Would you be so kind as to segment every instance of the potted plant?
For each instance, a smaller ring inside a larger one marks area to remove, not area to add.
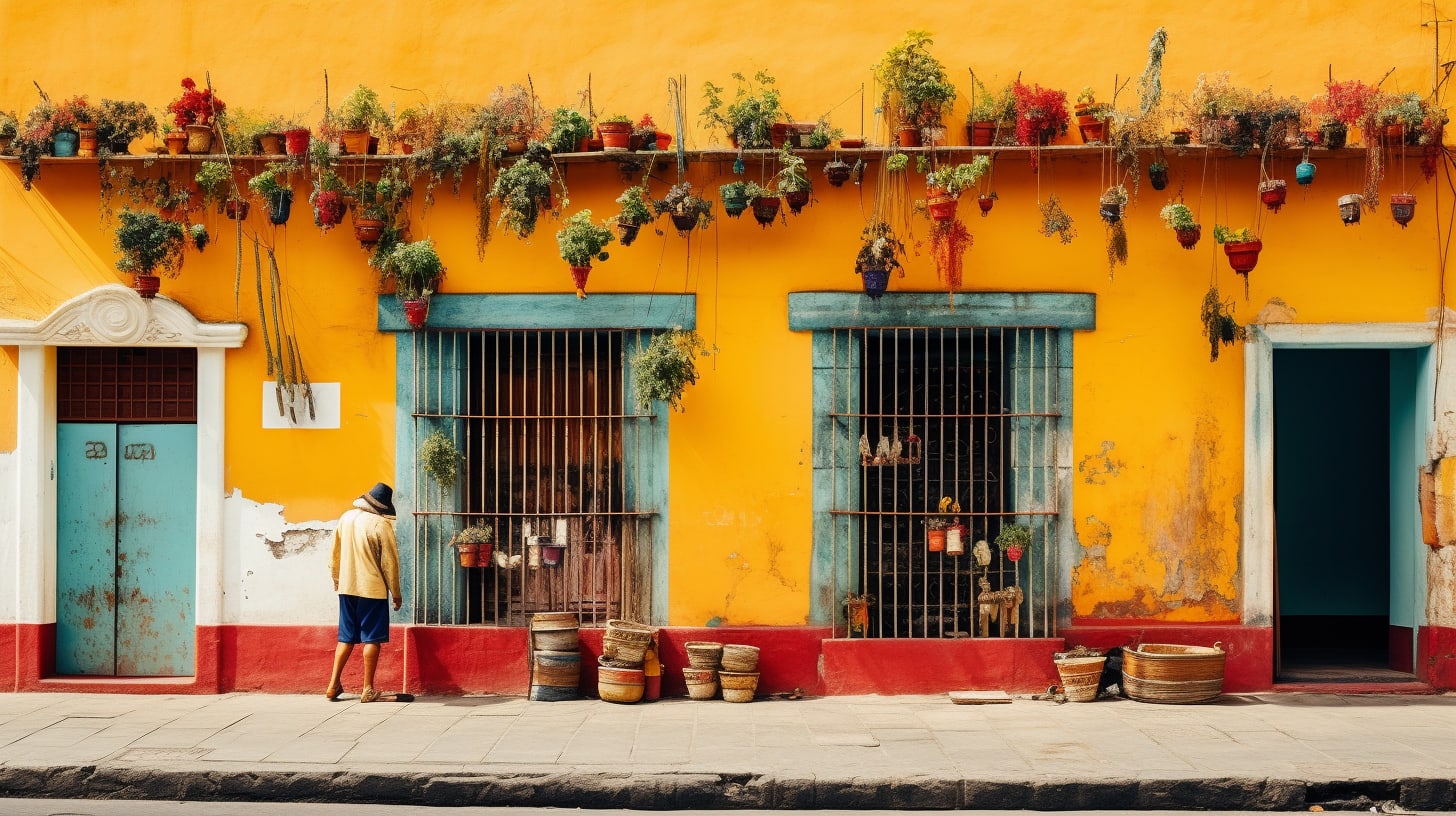
[[[123,208],[119,215],[115,233],[114,246],[121,256],[116,265],[119,271],[135,275],[133,287],[142,298],[150,299],[159,291],[160,279],[155,273],[162,270],[174,275],[180,268],[187,234],[181,222],[161,217],[154,213]]]
[[[214,118],[226,110],[226,104],[215,94],[210,86],[199,90],[194,80],[185,76],[181,81],[182,93],[168,105],[167,111],[172,114],[174,124],[178,129],[185,130],[187,135],[187,153],[204,154],[210,152],[214,131]]]
[[[1361,223],[1361,211],[1364,197],[1359,194],[1347,194],[1339,197],[1337,203],[1342,224],[1346,226]]]
[[[853,176],[853,167],[840,159],[836,158],[824,163],[823,172],[832,187],[840,187]]]
[[[1056,193],[1052,193],[1046,201],[1039,204],[1042,220],[1040,231],[1044,237],[1057,236],[1063,244],[1068,244],[1075,238],[1077,233],[1072,219],[1062,206]]]
[[[1066,93],[1059,90],[1047,89],[1035,84],[1026,84],[1018,81],[1012,85],[1012,94],[1015,101],[1016,119],[1016,135],[1018,144],[1032,146],[1049,144],[1053,138],[1066,133],[1069,122]]]
[[[927,516],[925,523],[927,531],[927,551],[932,552],[944,552],[946,548],[947,531],[951,523],[949,516],[932,514]]]
[[[6,155],[19,130],[19,122],[16,116],[12,113],[0,110],[0,155]]]
[[[597,128],[603,143],[603,151],[608,152],[628,152],[634,130],[633,123],[630,117],[625,115],[614,115],[601,120],[598,124]]]
[[[614,238],[611,229],[592,223],[590,210],[583,210],[566,219],[556,236],[560,255],[569,265],[578,298],[586,298],[584,290],[593,260],[604,261],[609,258],[605,248]]]
[[[972,237],[963,223],[956,218],[936,222],[931,227],[931,243],[932,255],[939,277],[951,293],[961,288],[964,253],[972,246]]]
[[[551,128],[546,137],[546,143],[553,154],[560,154],[585,151],[584,142],[591,136],[592,126],[586,116],[573,109],[563,106],[557,108],[551,115]]]
[[[956,89],[949,80],[943,63],[930,54],[928,49],[933,43],[930,33],[922,30],[908,30],[903,39],[885,53],[875,68],[875,77],[882,89],[881,107],[890,117],[890,129],[897,134],[901,146],[918,146],[927,131],[943,130],[945,117],[956,97]]]
[[[1211,286],[1203,299],[1200,318],[1204,328],[1204,333],[1210,344],[1210,362],[1217,362],[1221,344],[1231,346],[1237,340],[1245,339],[1246,329],[1234,320],[1232,300],[1222,300],[1216,286]]]
[[[745,194],[748,198],[756,222],[762,226],[766,227],[774,223],[778,216],[780,210],[781,202],[779,195],[775,190],[761,186],[753,182],[748,182],[745,188]]]
[[[419,241],[395,244],[383,252],[377,250],[370,262],[386,282],[392,281],[396,287],[396,294],[402,303],[407,322],[414,329],[421,329],[427,320],[429,300],[446,270],[429,237]]]
[[[325,168],[320,170],[315,179],[309,201],[313,208],[315,225],[324,233],[341,223],[347,208],[345,197],[347,189],[342,180],[332,169]]]
[[[429,433],[421,444],[419,462],[421,469],[442,488],[448,489],[454,485],[458,475],[459,465],[463,458],[452,437],[435,428]]]
[[[676,327],[654,336],[648,345],[635,352],[630,359],[636,403],[642,410],[649,410],[653,401],[666,402],[671,410],[683,411],[682,396],[687,386],[696,383],[698,376],[696,357],[709,355],[709,351],[696,331]]]
[[[1192,250],[1201,237],[1201,227],[1195,220],[1192,210],[1185,204],[1181,202],[1169,202],[1160,211],[1160,216],[1163,220],[1167,228],[1174,231],[1179,244],[1185,249]]]
[[[478,113],[478,128],[492,148],[490,152],[494,157],[497,149],[502,153],[524,153],[531,140],[538,139],[545,135],[540,123],[542,118],[537,101],[527,88],[517,83],[507,88],[499,85],[491,94],[489,102]]]
[[[840,139],[844,134],[844,129],[832,126],[827,117],[820,117],[816,122],[813,129],[806,138],[804,146],[810,149],[821,150],[828,149],[834,141]]]
[[[371,137],[388,131],[391,125],[391,118],[375,91],[361,84],[355,87],[343,100],[333,114],[333,124],[339,131],[344,153],[358,155],[369,154]]]
[[[797,215],[809,202],[812,194],[812,184],[807,173],[806,162],[800,157],[793,154],[786,147],[781,153],[779,158],[781,166],[775,176],[775,186],[778,194],[782,196],[793,213]]]
[[[989,192],[978,194],[977,203],[983,217],[987,216],[993,207],[995,202],[999,197],[995,191],[989,191]]]
[[[1167,161],[1156,159],[1149,164],[1148,169],[1149,181],[1154,190],[1161,191],[1167,187],[1168,181],[1168,166]]]
[[[493,549],[493,531],[491,527],[476,524],[467,527],[452,537],[450,544],[457,552],[460,567],[470,568],[489,565]]]
[[[773,147],[772,126],[786,117],[781,105],[779,92],[774,86],[775,78],[761,69],[750,79],[740,72],[730,74],[737,83],[734,101],[728,104],[723,98],[724,89],[710,81],[704,82],[703,91],[706,104],[700,115],[704,127],[720,129],[739,149],[760,149]]]
[[[876,217],[861,232],[861,246],[856,256],[855,272],[861,276],[864,293],[873,300],[878,300],[886,290],[890,273],[898,269],[903,277],[904,272],[901,260],[905,255],[905,245],[895,234],[890,224]]]
[[[613,220],[619,238],[623,246],[630,246],[636,238],[641,226],[652,220],[651,201],[643,185],[633,185],[625,190],[615,201],[622,207]]]
[[[1390,195],[1390,207],[1393,219],[1403,228],[1413,219],[1417,200],[1415,194],[1405,193]]]
[[[1013,563],[1019,561],[1032,544],[1032,534],[1029,527],[1016,523],[1002,524],[995,541],[996,546]]]
[[[291,205],[293,198],[293,191],[286,176],[292,168],[288,163],[273,162],[267,165],[264,169],[248,180],[248,187],[268,205],[270,222],[276,225],[286,224],[291,213]]]
[[[665,213],[669,215],[680,235],[687,236],[696,226],[705,229],[713,219],[711,211],[713,202],[701,197],[690,183],[682,182],[671,187],[663,199],[653,201],[654,210],[659,215]]]
[[[97,111],[88,101],[85,96],[74,96],[56,105],[53,128],[55,142],[53,153],[57,156],[75,156],[88,158],[96,156],[97,140],[95,119]]]
[[[1230,264],[1234,271],[1245,276],[1256,266],[1259,254],[1262,249],[1262,241],[1248,228],[1231,229],[1223,225],[1216,224],[1214,230],[1214,240],[1223,247]]]
[[[1129,198],[1128,192],[1123,185],[1117,184],[1106,189],[1099,199],[1099,216],[1109,225],[1115,224],[1121,221]]]
[[[299,119],[293,118],[284,118],[280,122],[284,138],[284,146],[286,155],[295,157],[307,155],[311,140],[311,129]]]
[[[551,175],[541,162],[528,155],[520,158],[496,176],[490,195],[501,207],[500,222],[522,239],[526,239],[533,233],[542,210],[549,211],[551,204]],[[532,146],[539,148],[544,154],[544,146],[537,142],[532,142]]]
[[[128,153],[130,143],[143,136],[156,133],[158,126],[155,115],[144,103],[135,101],[102,99],[96,114],[97,135],[98,143],[104,146],[110,153],[123,155]]]
[[[1326,114],[1321,130],[1324,145],[1332,149],[1343,147],[1350,128],[1359,128],[1365,133],[1367,146],[1371,143],[1374,136],[1376,117],[1379,107],[1379,90],[1359,80],[1338,81],[1330,80],[1326,84],[1325,108]]]
[[[1261,202],[1271,211],[1276,213],[1281,209],[1287,198],[1287,182],[1283,179],[1266,178],[1259,183],[1259,194]]]
[[[989,156],[982,155],[974,158],[971,162],[938,168],[926,176],[927,192],[927,206],[932,219],[936,221],[948,221],[955,218],[958,200],[964,191],[975,186],[983,174],[989,170],[990,160]]]
[[[633,150],[657,150],[657,126],[651,115],[645,113],[632,127],[629,137],[628,149]]]
[[[737,218],[748,208],[750,200],[748,190],[750,185],[757,187],[756,182],[736,180],[720,185],[719,191],[724,210],[729,217]]]
[[[1096,103],[1094,90],[1089,85],[1080,91],[1075,101],[1074,111],[1080,133],[1084,143],[1097,143],[1105,140],[1107,120],[1112,112],[1109,105]]]
[[[968,143],[973,146],[990,146],[1014,141],[1016,121],[1016,100],[1011,85],[1007,85],[993,95],[973,72],[971,106],[967,117]]]
[[[208,160],[201,163],[195,177],[195,182],[202,193],[204,202],[213,204],[221,211],[225,202],[235,197],[236,191],[232,171],[226,162]]]

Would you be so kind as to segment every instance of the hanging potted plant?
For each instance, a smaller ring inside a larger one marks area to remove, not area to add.
[[[755,220],[762,226],[767,227],[775,221],[779,213],[781,200],[775,191],[762,187],[750,182],[750,200]]]
[[[933,224],[931,230],[932,255],[939,277],[951,293],[961,288],[964,253],[972,246],[973,240],[968,230],[960,220],[952,218],[946,221],[938,221]]]
[[[686,238],[694,228],[706,229],[713,219],[711,211],[713,202],[701,197],[690,183],[682,182],[671,187],[663,199],[652,201],[656,214],[668,214],[680,235]]]
[[[1019,561],[1032,544],[1032,533],[1028,526],[1015,523],[1009,524],[1003,524],[995,540],[996,547],[1013,563]]]
[[[1277,213],[1285,203],[1287,196],[1287,182],[1283,179],[1275,179],[1267,178],[1259,183],[1259,193],[1261,202],[1271,211]]]
[[[471,568],[482,566],[489,566],[493,548],[493,531],[491,527],[480,525],[472,525],[462,530],[452,537],[450,544],[456,551],[460,567]]]
[[[978,195],[977,201],[982,217],[986,217],[993,207],[996,200],[998,200],[998,193],[991,191]]]
[[[457,478],[460,464],[463,458],[452,437],[435,428],[429,433],[421,444],[419,458],[419,464],[422,470],[442,488],[448,489],[454,486]]]
[[[315,180],[313,190],[310,196],[310,203],[313,207],[315,224],[325,233],[341,222],[347,209],[347,203],[344,196],[346,189],[341,178],[330,169],[322,169]]]
[[[881,108],[890,119],[890,131],[896,133],[901,147],[919,146],[927,135],[943,134],[945,117],[956,97],[956,88],[949,81],[944,64],[930,54],[928,48],[933,42],[929,32],[921,30],[908,30],[902,40],[885,53],[875,69],[875,77],[882,89]]]
[[[1166,161],[1155,160],[1149,164],[1148,170],[1150,183],[1154,190],[1161,191],[1167,187],[1168,181],[1168,166]]]
[[[1299,185],[1306,186],[1312,183],[1315,177],[1316,169],[1316,165],[1310,162],[1307,155],[1304,158],[1296,167],[1296,180]]]
[[[586,298],[584,290],[593,260],[604,261],[608,259],[608,253],[603,249],[614,240],[611,229],[592,223],[590,210],[583,210],[566,219],[556,236],[560,255],[569,265],[578,298]]]
[[[1044,237],[1058,237],[1062,244],[1069,244],[1077,235],[1073,220],[1061,205],[1058,195],[1052,192],[1047,201],[1039,204],[1042,220],[1040,231]]]
[[[208,87],[199,90],[194,80],[184,77],[181,82],[182,94],[168,105],[167,111],[173,115],[173,123],[187,134],[187,153],[202,154],[210,152],[214,134],[214,118],[226,110],[226,104]]]
[[[1214,230],[1215,241],[1223,247],[1230,264],[1234,271],[1246,277],[1256,265],[1262,248],[1262,241],[1247,228],[1232,229],[1216,224]]]
[[[1413,218],[1417,201],[1415,194],[1403,193],[1401,194],[1391,194],[1390,199],[1390,207],[1393,218],[1403,229]]]
[[[527,149],[527,154],[497,175],[491,189],[491,197],[499,203],[501,210],[499,221],[521,239],[526,239],[533,233],[541,212],[551,210],[551,174],[536,157],[533,148],[544,154],[544,147],[538,142],[531,142]]]
[[[333,115],[332,124],[339,133],[344,154],[365,155],[370,153],[371,139],[388,131],[391,126],[391,118],[376,92],[362,84],[355,87],[343,100]]]
[[[622,207],[617,215],[612,219],[622,246],[630,246],[636,238],[641,226],[651,221],[653,216],[650,206],[650,200],[643,185],[635,185],[626,189],[615,201]]]
[[[414,329],[423,328],[428,316],[429,300],[446,271],[429,237],[410,243],[398,243],[388,247],[382,242],[370,260],[385,281],[393,281],[396,287],[396,295],[401,300],[407,322]]]
[[[155,273],[162,270],[174,275],[181,267],[186,237],[185,228],[180,222],[163,218],[154,213],[123,208],[119,215],[115,233],[114,246],[121,256],[116,265],[119,271],[135,275],[133,287],[142,298],[150,299],[159,291],[160,279]]]
[[[1117,224],[1122,219],[1129,196],[1127,191],[1123,185],[1119,184],[1110,187],[1102,194],[1099,200],[1099,216],[1109,225]]]
[[[1339,197],[1337,204],[1342,222],[1345,226],[1361,223],[1361,211],[1364,197],[1359,194],[1348,194]]]
[[[809,203],[812,193],[812,183],[808,177],[805,161],[800,157],[794,155],[786,148],[780,155],[781,167],[774,177],[777,191],[789,206],[791,212],[797,215]]]
[[[1204,333],[1210,344],[1210,362],[1217,362],[1221,345],[1232,346],[1236,340],[1243,340],[1247,330],[1233,319],[1233,303],[1231,299],[1226,301],[1221,299],[1216,286],[1211,286],[1202,302],[1200,319],[1204,327]]]
[[[236,196],[236,191],[231,171],[226,163],[217,161],[205,161],[200,164],[194,180],[202,194],[204,204],[213,204],[221,211],[226,201]]]
[[[734,102],[726,103],[722,96],[724,89],[710,81],[704,82],[703,91],[706,104],[700,115],[701,122],[707,129],[718,129],[739,149],[763,149],[773,147],[772,129],[774,125],[786,117],[780,103],[779,91],[773,87],[776,81],[767,71],[760,70],[750,79],[740,72],[730,74],[737,83]]]
[[[890,273],[898,269],[902,277],[904,272],[901,260],[905,254],[904,245],[887,222],[875,218],[863,229],[861,235],[861,246],[856,256],[855,272],[861,276],[865,295],[876,301],[885,293]]]
[[[696,331],[676,327],[654,336],[649,343],[632,354],[630,360],[636,403],[642,410],[650,410],[654,401],[666,402],[671,410],[683,411],[682,396],[687,386],[696,383],[698,376],[696,358],[709,356],[709,351]]]
[[[285,225],[290,216],[293,191],[287,180],[287,174],[291,168],[287,163],[271,163],[248,181],[248,187],[268,205],[270,222],[276,225]]]
[[[1181,202],[1169,202],[1160,211],[1160,216],[1163,220],[1167,228],[1174,231],[1179,244],[1185,249],[1190,250],[1195,247],[1201,236],[1201,227],[1195,220],[1192,210],[1185,204]]]
[[[823,171],[831,186],[838,188],[851,178],[853,168],[847,163],[836,158],[824,164]]]
[[[748,191],[750,185],[757,186],[754,182],[736,180],[720,185],[719,191],[725,214],[732,218],[738,218],[749,206],[750,199]]]
[[[944,222],[955,219],[958,200],[964,191],[974,187],[981,177],[990,168],[990,157],[982,155],[974,158],[972,162],[939,168],[926,175],[927,195],[927,209],[933,221]]]

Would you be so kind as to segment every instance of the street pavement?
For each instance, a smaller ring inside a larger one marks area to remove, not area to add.
[[[1226,696],[1206,706],[1159,706],[1113,698],[1082,704],[1019,697],[1009,704],[955,705],[945,696],[853,696],[795,699],[776,697],[745,704],[675,699],[625,706],[593,700],[538,702],[503,696],[422,698],[408,704],[240,693],[217,695],[0,694],[0,796],[26,797],[674,809],[799,808],[1285,810],[1450,810],[1456,807],[1456,695],[1377,696],[1285,693]]]

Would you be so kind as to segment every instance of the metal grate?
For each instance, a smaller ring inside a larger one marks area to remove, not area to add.
[[[858,452],[841,466],[851,476],[832,513],[855,523],[835,525],[836,539],[846,530],[852,541],[835,541],[835,548],[851,547],[851,592],[871,598],[862,635],[875,637],[1047,636],[1055,629],[1056,430],[1059,413],[1056,329],[993,328],[939,328],[855,329],[835,331],[836,364],[850,369],[839,382],[854,383],[849,399],[836,398],[835,404],[859,408],[834,414],[835,450]],[[953,521],[964,526],[962,555],[931,551],[926,540],[930,522],[947,520],[938,507],[943,496],[960,504]],[[1032,529],[1032,544],[1015,563],[992,543],[1005,524],[1020,523]],[[984,567],[974,555],[976,541],[988,541],[991,559]]]
[[[61,347],[57,351],[57,420],[61,422],[196,423],[197,350],[187,348]]]
[[[534,612],[564,610],[579,612],[584,625],[601,624],[624,613],[624,588],[631,582],[623,567],[633,555],[639,524],[624,468],[624,429],[639,418],[624,412],[622,331],[434,331],[416,337],[415,416],[418,440],[437,429],[453,439],[464,455],[459,484],[446,491],[421,473],[415,481],[422,508],[414,514],[416,619],[423,623],[525,625]],[[476,568],[461,568],[448,547],[451,536],[469,523],[493,527],[496,539],[488,563]]]

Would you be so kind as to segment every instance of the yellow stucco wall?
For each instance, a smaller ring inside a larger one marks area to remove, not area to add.
[[[684,2],[557,7],[533,3],[326,4],[298,2],[189,6],[141,15],[131,3],[99,2],[74,15],[3,0],[0,106],[23,114],[35,99],[33,79],[57,99],[77,93],[166,104],[183,75],[210,78],[229,105],[320,119],[325,68],[336,99],[362,81],[399,108],[429,99],[483,100],[493,87],[530,78],[547,107],[573,103],[590,76],[596,111],[668,119],[667,77],[687,75],[687,122],[695,126],[702,81],[765,68],[778,78],[786,109],[807,120],[827,110],[851,134],[860,130],[859,88],[882,53],[908,28],[927,27],[957,82],[971,66],[995,87],[1016,76],[1071,92],[1090,82],[1104,100],[1118,81],[1141,72],[1151,31],[1168,28],[1164,88],[1187,91],[1201,71],[1231,70],[1235,83],[1309,98],[1329,73],[1374,82],[1395,65],[1386,90],[1426,90],[1434,44],[1420,2],[1341,2],[1277,10],[1255,2],[1217,8],[1097,1],[1039,7],[1031,25],[1025,4],[1000,1],[894,9],[871,3],[774,3],[746,0],[723,12]],[[1357,228],[1341,228],[1333,199],[1360,187],[1359,160],[1324,160],[1308,193],[1291,184],[1296,157],[1280,156],[1273,174],[1291,179],[1290,205],[1263,221],[1265,247],[1246,297],[1211,236],[1212,224],[1254,222],[1258,165],[1253,159],[1204,161],[1201,154],[1171,155],[1173,184],[1199,212],[1205,237],[1194,252],[1181,251],[1156,215],[1168,196],[1146,186],[1128,213],[1131,263],[1108,276],[1095,200],[1104,185],[1095,153],[1054,159],[1033,176],[1021,154],[1004,156],[994,176],[1001,200],[986,220],[967,214],[976,242],[967,260],[968,289],[1096,292],[1098,329],[1075,338],[1074,525],[1085,554],[1074,575],[1073,613],[1084,617],[1237,620],[1239,607],[1238,510],[1242,492],[1243,366],[1239,347],[1210,365],[1196,314],[1211,277],[1236,301],[1243,322],[1277,296],[1303,321],[1419,321],[1440,301],[1435,246],[1435,187],[1421,180],[1414,160],[1388,168],[1386,194],[1403,185],[1422,197],[1415,223],[1402,232],[1382,210]],[[787,331],[787,291],[860,287],[850,268],[872,188],[830,188],[815,167],[817,203],[787,225],[761,231],[750,219],[724,220],[691,243],[647,234],[592,273],[592,292],[697,292],[699,329],[720,351],[671,423],[670,623],[798,624],[807,618],[811,511],[809,336]],[[311,379],[344,384],[340,431],[260,431],[263,357],[248,288],[234,313],[232,222],[208,215],[216,244],[162,288],[204,320],[244,320],[254,330],[246,347],[228,354],[226,484],[253,499],[283,504],[289,521],[331,517],[368,483],[393,473],[393,339],[375,332],[375,283],[346,227],[321,237],[300,199],[290,227],[275,235]],[[0,175],[0,281],[17,283],[0,303],[5,316],[35,318],[88,287],[118,280],[108,232],[98,227],[96,171],[79,163],[46,166],[35,191],[24,193],[12,163]],[[415,212],[415,237],[434,236],[449,268],[446,292],[569,292],[548,221],[528,244],[500,234],[476,261],[469,174],[464,195]],[[624,183],[609,165],[570,168],[571,205],[606,217]],[[1063,199],[1081,235],[1069,246],[1038,236],[1036,200],[1054,192]],[[938,290],[927,253],[891,289]],[[698,164],[690,178],[713,189],[728,178],[727,166]],[[13,372],[0,357],[0,396],[13,406]],[[14,411],[0,407],[0,450],[13,432]],[[690,148],[716,141],[694,130]]]

